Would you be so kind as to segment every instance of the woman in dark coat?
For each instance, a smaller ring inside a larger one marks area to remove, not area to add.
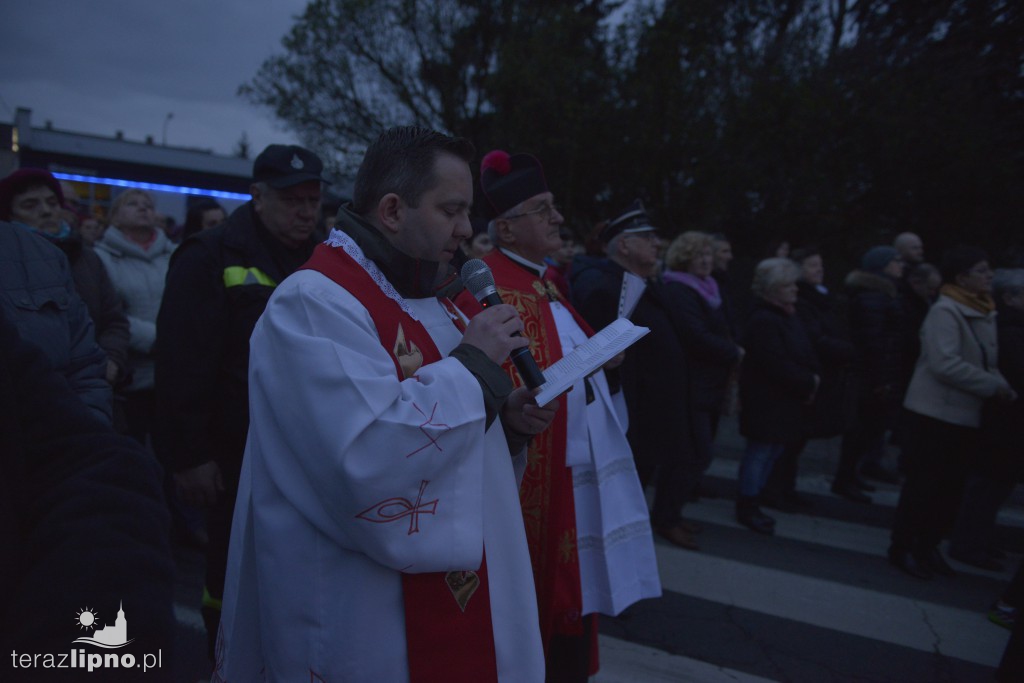
[[[851,427],[843,436],[840,457],[832,489],[834,494],[859,502],[870,502],[870,498],[862,492],[859,474],[894,483],[898,482],[897,475],[881,468],[886,434],[896,423],[912,359],[908,358],[907,319],[900,288],[904,264],[898,252],[890,246],[877,246],[868,250],[861,259],[860,269],[852,271],[846,279],[851,337],[858,353],[859,389],[855,418]]]
[[[802,439],[788,445],[774,466],[762,498],[764,505],[791,512],[809,505],[809,501],[798,495],[795,489],[799,458],[809,439],[836,437],[847,428],[853,412],[853,390],[849,367],[855,356],[854,346],[843,336],[835,311],[834,297],[824,285],[824,262],[817,248],[808,247],[792,251],[791,258],[801,269],[796,310],[821,363],[821,385],[807,415]]]
[[[694,453],[685,474],[683,484],[688,498],[697,491],[702,476],[712,460],[713,428],[724,399],[730,377],[743,355],[743,350],[732,338],[717,283],[712,276],[712,237],[701,232],[689,231],[676,238],[668,248],[665,258],[667,269],[663,276],[666,297],[689,371],[687,375],[687,425]]]
[[[761,512],[758,501],[775,461],[787,446],[803,438],[803,424],[808,406],[813,400],[820,384],[819,366],[816,353],[796,312],[798,267],[789,259],[771,258],[758,263],[751,288],[757,298],[740,343],[747,350],[740,378],[740,433],[748,440],[739,473],[739,493],[736,506],[737,521],[760,533],[774,534],[774,519]]]

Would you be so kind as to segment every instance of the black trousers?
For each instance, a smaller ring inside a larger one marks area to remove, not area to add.
[[[893,550],[906,551],[934,548],[951,529],[957,514],[973,456],[980,443],[980,430],[952,424],[907,411],[906,478],[902,488],[892,531]]]
[[[680,522],[683,505],[695,494],[712,458],[712,430],[713,416],[710,412],[694,411],[686,413],[684,422],[676,428],[684,430],[683,438],[677,441],[683,444],[680,450],[663,451],[656,469],[648,475],[653,474],[655,493],[651,516],[652,525],[657,529],[672,527]],[[641,474],[641,485],[646,484],[645,477]]]
[[[839,461],[836,469],[835,482],[837,486],[846,487],[854,485],[860,466],[863,462],[876,462],[880,460],[884,450],[885,433],[896,424],[892,416],[894,409],[891,401],[871,396],[862,396],[858,402],[857,413],[854,423],[842,436]]]

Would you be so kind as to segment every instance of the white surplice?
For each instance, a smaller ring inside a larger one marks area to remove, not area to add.
[[[630,446],[625,436],[627,426],[622,423],[602,370],[577,383],[572,390],[559,399],[567,402],[567,438],[566,463],[572,470],[577,545],[581,582],[583,614],[600,613],[615,616],[630,605],[642,599],[661,596],[661,590],[647,504],[637,476]],[[563,355],[567,354],[589,339],[569,311],[557,301],[550,304]],[[585,382],[589,382],[594,401],[588,404]]]
[[[251,422],[234,518],[222,616],[221,663],[215,675],[230,681],[311,681],[407,681],[408,675],[401,572],[441,572],[479,568],[485,542],[499,680],[503,683],[534,683],[545,678],[533,580],[519,504],[516,473],[498,420],[485,432],[484,403],[478,382],[458,360],[445,357],[462,337],[437,299],[407,300],[402,303],[427,329],[444,359],[422,367],[415,377],[401,382],[366,309],[351,294],[320,273],[306,269],[287,278],[274,293],[251,339],[250,386]]]

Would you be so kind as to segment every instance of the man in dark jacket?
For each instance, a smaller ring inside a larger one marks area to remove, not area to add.
[[[313,234],[320,205],[323,162],[313,153],[298,146],[270,145],[254,160],[252,200],[235,210],[221,226],[192,235],[174,254],[157,323],[156,380],[159,421],[157,453],[175,475],[184,501],[208,509],[207,569],[203,605],[211,654],[217,631],[232,516],[248,426],[248,378],[249,338],[275,287],[308,260],[314,246]]]
[[[92,636],[98,626],[114,626],[119,608],[126,614],[128,645],[117,653],[132,653],[141,666],[144,655],[162,653],[162,667],[148,671],[145,680],[170,681],[175,620],[172,611],[174,570],[168,537],[168,519],[161,496],[158,464],[136,441],[118,434],[86,408],[35,345],[24,340],[0,307],[0,464],[5,476],[0,477],[0,580],[6,591],[0,628],[0,650],[6,653],[0,671],[2,681],[55,681],[76,680],[53,668],[22,668],[20,654],[66,656],[75,638]],[[138,680],[135,668],[126,673],[110,669],[99,675],[101,680]]]
[[[657,533],[680,547],[697,550],[696,525],[681,518],[680,511],[685,501],[679,480],[681,457],[689,447],[689,434],[667,427],[676,423],[686,411],[686,378],[681,344],[668,313],[669,308],[663,296],[663,285],[657,276],[659,238],[641,203],[637,200],[622,214],[608,223],[600,238],[606,245],[607,258],[578,257],[573,266],[571,286],[574,306],[594,329],[601,329],[620,316],[628,317],[634,324],[650,328],[651,332],[627,351],[622,366],[607,373],[611,384],[621,386],[629,418],[628,437],[642,486],[655,481],[655,498],[652,513],[652,526]],[[621,310],[621,294],[627,273],[636,276],[638,282],[646,279],[646,286],[633,311]]]

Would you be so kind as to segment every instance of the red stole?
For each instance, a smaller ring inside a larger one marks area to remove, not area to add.
[[[582,597],[577,549],[572,472],[566,465],[567,429],[567,407],[563,399],[554,420],[546,430],[532,439],[528,451],[528,463],[520,489],[520,498],[536,587],[542,639],[546,654],[552,635],[583,635],[582,614]],[[515,307],[524,323],[524,334],[530,341],[530,350],[542,370],[562,358],[562,351],[550,303],[553,297],[568,309],[587,336],[593,335],[593,331],[554,286],[520,266],[495,249],[484,260],[492,270],[498,291],[503,301]],[[455,300],[462,311],[473,316],[482,309],[471,294],[464,292]],[[503,365],[518,387],[522,382],[510,361]],[[591,636],[594,642],[590,673],[596,673],[596,631]]]
[[[497,668],[485,557],[477,571],[467,571],[402,574],[407,646],[411,683],[433,683],[440,681],[455,683],[497,682]],[[318,271],[340,285],[359,300],[370,314],[385,349],[393,359],[399,382],[412,376],[419,367],[442,359],[439,351],[424,326],[402,310],[398,303],[386,296],[365,270],[341,248],[321,244],[316,247],[310,260],[301,268]],[[419,349],[423,362],[410,368],[410,352]],[[444,299],[443,304],[450,309],[452,303]]]

